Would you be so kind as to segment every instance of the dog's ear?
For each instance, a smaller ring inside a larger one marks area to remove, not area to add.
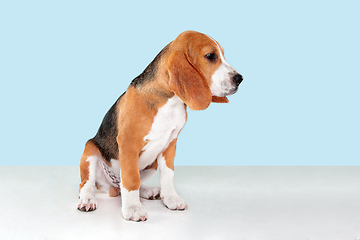
[[[167,69],[169,76],[169,84],[170,90],[176,94],[181,100],[193,110],[204,110],[209,106],[212,101],[212,95],[209,87],[207,81],[201,72],[191,63],[186,55],[183,51],[175,51],[170,55],[169,60],[167,65]]]
[[[229,101],[227,97],[222,97],[212,96],[212,102],[217,103],[229,103]]]

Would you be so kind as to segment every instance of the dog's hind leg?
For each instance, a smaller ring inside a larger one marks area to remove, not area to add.
[[[86,212],[95,210],[97,207],[97,202],[94,195],[95,192],[98,161],[102,161],[102,157],[100,152],[93,142],[90,139],[86,144],[84,152],[81,158],[80,167],[80,172],[81,182],[79,188],[79,199],[77,208],[81,211],[86,211]]]
[[[150,187],[143,185],[143,182],[149,179],[156,173],[158,165],[157,160],[155,160],[152,164],[140,172],[141,183],[140,190],[140,197],[151,200],[158,199],[160,199],[160,188],[158,187]]]

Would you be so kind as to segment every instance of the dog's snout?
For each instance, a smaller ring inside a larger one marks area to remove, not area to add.
[[[238,87],[239,85],[243,80],[243,76],[239,74],[237,74],[233,76],[233,80],[236,84]]]

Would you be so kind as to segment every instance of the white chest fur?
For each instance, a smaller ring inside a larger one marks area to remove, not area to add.
[[[157,113],[154,119],[150,132],[143,138],[147,143],[142,150],[143,151],[139,159],[139,170],[143,169],[154,161],[155,161],[159,154],[161,154],[174,139],[178,136],[179,132],[183,127],[186,121],[186,111],[184,103],[176,95],[169,99],[166,104],[159,108]]]

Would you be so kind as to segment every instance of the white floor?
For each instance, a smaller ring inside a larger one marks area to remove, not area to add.
[[[139,223],[125,221],[121,216],[121,197],[111,198],[105,193],[98,193],[98,210],[88,213],[77,211],[79,175],[77,167],[0,167],[0,181],[2,185],[0,199],[0,239],[74,239],[78,240],[85,239],[179,239],[183,240],[194,239],[209,239],[220,240],[224,239],[269,240],[323,240],[360,240],[360,167],[175,167],[175,185],[180,195],[187,201],[189,208],[185,211],[172,211],[165,208],[160,200],[141,200],[148,211],[148,221]],[[148,185],[158,185],[158,175],[150,180]]]

